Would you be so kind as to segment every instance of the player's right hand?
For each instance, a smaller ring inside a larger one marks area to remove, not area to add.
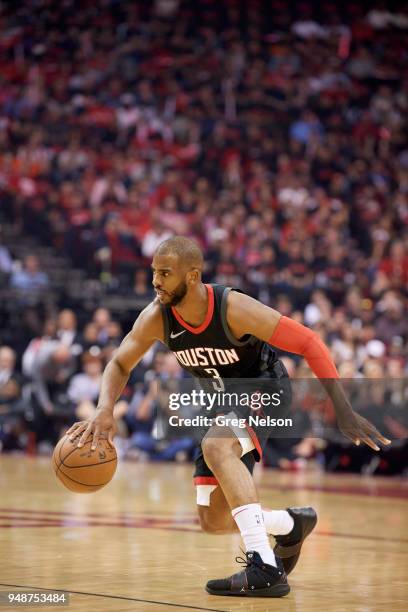
[[[344,435],[351,440],[358,446],[362,442],[376,451],[380,451],[380,447],[376,444],[375,439],[385,445],[389,445],[392,442],[381,434],[372,423],[357,413],[351,410],[346,417],[338,417],[338,426]]]
[[[77,445],[78,447],[82,447],[90,435],[93,434],[93,438],[91,446],[91,451],[96,448],[100,435],[106,435],[109,444],[113,447],[113,437],[115,433],[115,423],[112,411],[107,409],[99,409],[93,417],[87,420],[78,422],[73,424],[66,434],[72,442],[79,437]]]

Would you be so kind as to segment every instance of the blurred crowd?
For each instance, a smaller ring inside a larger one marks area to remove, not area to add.
[[[407,375],[408,199],[408,150],[406,136],[408,109],[408,17],[403,3],[355,2],[195,0],[116,1],[37,0],[30,3],[17,0],[0,6],[0,180],[1,218],[42,243],[49,245],[101,285],[107,293],[134,294],[151,300],[149,261],[157,245],[173,233],[197,238],[206,253],[205,280],[233,285],[318,331],[331,348],[342,377],[402,378]],[[41,262],[34,251],[20,262],[0,234],[0,287],[12,288],[20,309],[36,305],[52,286],[45,261]],[[85,331],[95,323],[81,320],[82,346],[73,370],[61,349],[43,358],[64,366],[65,376],[104,366],[109,350],[91,360]],[[24,373],[24,357],[34,341],[29,333],[22,344],[20,330],[12,325],[0,336],[9,361],[16,350],[17,370]],[[291,359],[292,375],[303,376],[305,366],[297,359]],[[117,326],[106,346],[114,346],[122,331]],[[48,313],[54,327],[61,315]]]

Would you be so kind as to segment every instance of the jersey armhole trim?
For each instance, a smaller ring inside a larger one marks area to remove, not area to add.
[[[232,288],[230,287],[226,287],[222,295],[221,304],[221,319],[222,325],[224,332],[228,339],[233,345],[238,346],[243,346],[247,344],[250,340],[252,336],[251,336],[245,341],[240,341],[234,337],[229,328],[227,321],[226,313],[227,309],[227,302],[228,296]]]

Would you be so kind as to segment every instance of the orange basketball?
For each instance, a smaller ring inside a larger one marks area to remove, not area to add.
[[[91,450],[92,437],[91,435],[81,448],[77,447],[78,438],[72,443],[67,436],[64,436],[55,447],[53,455],[53,466],[56,474],[59,479],[69,490],[82,493],[89,493],[99,490],[111,480],[115,472],[117,465],[117,456],[115,448],[110,446],[106,438],[100,436],[96,450]]]

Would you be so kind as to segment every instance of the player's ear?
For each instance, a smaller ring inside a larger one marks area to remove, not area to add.
[[[193,269],[189,271],[187,275],[187,283],[191,285],[195,284],[198,282],[199,282],[200,277],[199,270],[197,269]]]

